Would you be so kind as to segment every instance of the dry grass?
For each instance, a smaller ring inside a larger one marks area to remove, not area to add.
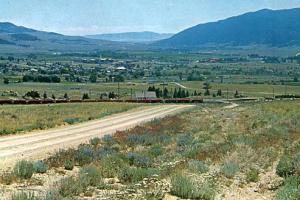
[[[45,105],[34,105],[18,106],[14,105],[4,106],[0,106],[0,135],[17,133],[18,132],[27,131],[50,128],[58,126],[65,124],[71,124],[91,120],[100,118],[109,115],[120,112],[126,111],[130,109],[136,108],[141,105],[136,104],[116,103],[78,103],[74,104],[67,104]]]
[[[264,178],[264,173],[269,173],[285,151],[292,156],[299,150],[300,132],[299,120],[300,102],[294,101],[287,102],[275,102],[252,104],[245,104],[233,109],[227,110],[220,107],[197,107],[192,111],[183,113],[180,115],[167,117],[162,120],[155,120],[145,125],[136,127],[127,131],[118,132],[114,136],[99,140],[92,140],[91,144],[81,146],[77,149],[61,152],[48,159],[47,163],[51,168],[64,167],[64,160],[73,160],[83,167],[91,164],[97,167],[103,178],[112,178],[117,177],[125,187],[120,191],[136,187],[133,183],[141,183],[144,178],[150,178],[155,174],[157,179],[169,181],[172,193],[185,198],[192,198],[213,199],[217,193],[222,193],[224,188],[233,192],[232,182],[248,187],[249,182],[256,182],[261,185],[260,181]],[[195,189],[188,180],[192,179],[196,185],[201,185],[202,190],[197,193],[190,193]],[[149,187],[141,189],[145,194],[154,188]],[[191,170],[191,163],[196,164],[197,170]],[[285,193],[289,189],[283,188]],[[131,197],[124,195],[124,199]],[[273,194],[277,191],[269,191]]]

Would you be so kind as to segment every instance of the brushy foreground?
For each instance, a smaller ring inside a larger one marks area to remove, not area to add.
[[[12,194],[12,199],[18,199],[19,196],[26,197],[22,199],[125,199],[167,199],[175,197],[185,199],[299,199],[300,195],[298,187],[300,144],[300,102],[287,101],[250,104],[245,104],[233,109],[225,109],[220,106],[201,106],[177,116],[171,116],[161,120],[156,120],[143,126],[139,126],[127,131],[118,132],[112,136],[92,139],[89,144],[80,145],[78,148],[61,151],[46,160],[33,163],[22,161],[16,165],[14,171],[3,175],[0,179],[1,182],[14,191],[18,186],[9,184],[16,182],[21,186],[26,185],[32,189],[35,185],[44,184],[43,189],[38,189],[34,191],[26,189]],[[51,184],[44,182],[54,176],[58,178]]]
[[[18,106],[14,105],[8,105],[0,106],[0,135],[13,134],[19,132],[29,131],[34,130],[38,130],[50,128],[58,126],[65,124],[73,124],[81,122],[100,118],[109,115],[116,113],[123,112],[136,107],[141,106],[137,104],[115,103],[75,103],[73,104],[64,104],[42,105],[22,105]]]

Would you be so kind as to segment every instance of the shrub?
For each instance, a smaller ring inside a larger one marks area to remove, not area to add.
[[[172,187],[171,188],[171,194],[172,194],[185,199],[199,199],[210,200],[214,199],[215,193],[213,186],[209,183],[204,183],[201,185],[199,185],[187,177],[182,174],[175,174],[175,175],[171,177],[171,183]]]
[[[74,162],[71,160],[66,160],[64,164],[64,168],[67,170],[73,170],[74,166]]]
[[[126,139],[128,144],[131,146],[139,145],[143,145],[148,146],[156,144],[165,144],[169,142],[170,142],[170,136],[162,134],[141,134],[143,135],[131,134],[133,135],[128,135]]]
[[[80,122],[80,119],[78,118],[68,118],[64,119],[64,122],[70,124],[70,125]]]
[[[89,165],[91,166],[86,166],[81,169],[80,172],[80,179],[87,179],[89,183],[89,185],[94,186],[96,186],[103,183],[103,180],[101,174],[99,172],[98,168],[94,165]]]
[[[188,163],[188,169],[193,172],[196,173],[203,173],[208,172],[209,169],[204,162],[196,160],[190,160]]]
[[[154,168],[140,168],[126,167],[119,173],[118,177],[122,182],[129,183],[134,183],[142,180],[145,178],[147,178],[152,176],[155,174],[159,174],[159,170],[158,170]]]
[[[298,179],[297,181],[297,177],[288,177],[285,181],[283,186],[281,187],[277,190],[276,199],[281,200],[286,200],[290,199],[291,200],[295,200],[300,199],[299,181]]]
[[[280,160],[276,168],[276,172],[279,176],[284,177],[286,177],[293,174],[294,172],[294,168],[293,161],[291,157],[287,155],[283,155]]]
[[[11,197],[12,200],[38,200],[37,196],[36,198],[33,192],[19,192],[17,193],[13,193]]]
[[[75,157],[75,161],[81,166],[83,166],[83,165],[91,163],[93,160],[94,152],[92,148],[86,145],[83,145],[79,147],[78,150],[76,150],[74,157]]]
[[[129,153],[128,154],[129,164],[132,165],[134,165],[138,167],[142,167],[147,168],[145,167],[150,167],[151,163],[151,161],[149,157],[135,153],[131,152]]]
[[[46,173],[48,169],[48,166],[42,161],[38,161],[33,164],[34,172],[39,173]]]
[[[14,168],[14,173],[17,177],[26,179],[30,179],[32,176],[34,172],[34,170],[32,162],[24,160],[17,162]]]
[[[67,149],[69,150],[59,150],[56,154],[52,156],[47,159],[47,163],[49,167],[57,167],[64,166],[65,162],[69,160],[73,160],[75,155],[76,150],[72,149]]]
[[[103,144],[110,145],[112,145],[116,143],[115,138],[114,140],[113,136],[109,135],[104,135],[102,139]]]
[[[92,138],[90,141],[90,144],[94,146],[95,147],[99,145],[101,141],[101,139],[97,137],[96,138]]]
[[[180,135],[177,139],[177,146],[182,147],[184,147],[192,143],[193,139],[193,137],[189,134],[183,134],[185,135]]]
[[[73,177],[66,177],[60,181],[60,186],[58,190],[59,194],[63,197],[72,197],[77,196],[85,190],[88,185],[88,180],[85,178],[77,179]]]
[[[235,174],[239,171],[239,167],[238,163],[232,162],[227,162],[222,166],[221,171],[225,177],[229,178],[233,178]]]
[[[11,184],[15,181],[16,181],[16,175],[15,177],[14,173],[5,173],[1,175],[0,178],[0,183],[2,183],[6,185],[10,185]]]
[[[116,151],[110,147],[106,146],[102,146],[104,147],[101,147],[95,150],[94,154],[94,158],[98,160],[100,160],[115,153],[116,153]]]
[[[162,155],[164,151],[164,150],[160,145],[156,145],[152,147],[151,147],[149,151],[149,152],[151,155],[156,157]]]
[[[248,183],[251,182],[258,182],[259,180],[259,171],[256,169],[252,169],[247,172],[246,173],[246,180]]]
[[[42,200],[56,200],[63,199],[59,193],[58,189],[54,188],[51,189],[47,191],[44,199]]]
[[[99,167],[99,172],[103,177],[110,178],[118,176],[119,172],[121,171],[128,166],[128,164],[126,158],[121,155],[115,154],[117,155],[110,156],[103,159],[101,161],[99,164],[98,169]]]
[[[199,153],[202,150],[201,145],[197,144],[193,144],[195,145],[190,145],[182,149],[178,149],[180,154],[184,157],[187,158],[193,159],[198,157]]]
[[[131,134],[133,135],[128,135],[127,137],[127,141],[130,146],[139,145],[143,145],[145,143],[145,139],[146,139],[144,135],[139,135]]]

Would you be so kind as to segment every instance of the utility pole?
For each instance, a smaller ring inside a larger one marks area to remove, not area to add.
[[[133,98],[133,91],[131,87],[131,101]]]
[[[120,85],[118,80],[118,101],[120,97]]]
[[[227,87],[227,101],[229,97],[229,92]]]
[[[273,99],[275,99],[275,90],[273,86]]]
[[[287,95],[287,86],[285,82],[285,95]]]

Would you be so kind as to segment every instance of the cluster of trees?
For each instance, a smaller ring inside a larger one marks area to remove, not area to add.
[[[60,77],[59,77],[55,75],[24,75],[22,80],[24,81],[22,82],[38,82],[55,83],[60,83],[61,81]]]
[[[9,82],[10,82],[8,78],[4,78],[3,83],[5,84],[9,84]]]
[[[156,93],[157,98],[186,98],[192,96],[201,96],[202,94],[201,92],[193,91],[195,92],[190,94],[188,90],[185,90],[181,88],[177,89],[176,87],[173,93],[171,92],[166,88],[163,89],[159,88],[155,88],[155,86],[150,86],[148,89],[148,91],[152,91]]]
[[[189,91],[179,88],[177,91],[176,87],[173,94],[173,98],[185,98],[190,96]]]
[[[84,93],[82,97],[82,101],[83,100],[91,99],[90,98],[88,93]]]
[[[106,78],[106,82],[124,82],[125,80],[124,76],[120,75],[112,76],[114,75],[110,75],[108,76],[110,77]]]
[[[148,89],[148,91],[152,91],[156,93],[157,98],[161,98],[161,97],[165,98],[169,98],[170,96],[169,97],[169,92],[167,88],[164,88],[163,90],[159,88],[155,88],[155,86],[150,86]]]
[[[193,72],[188,74],[187,79],[187,81],[203,81],[205,78],[202,74],[201,75],[199,71],[193,71]]]
[[[118,97],[118,95],[117,94],[113,92],[108,92],[110,93],[103,93],[100,95],[100,99],[106,98],[113,99],[119,98]]]
[[[205,90],[204,93],[205,96],[209,96],[210,94],[210,90],[209,90],[211,87],[209,83],[205,82],[203,85],[203,89]]]
[[[47,92],[44,92],[42,96],[38,91],[33,90],[31,91],[27,91],[29,92],[25,93],[24,98],[40,99],[43,98],[43,99],[47,99],[48,97]],[[88,93],[84,93],[82,97],[82,100],[90,99],[90,97]],[[63,99],[69,99],[69,97],[67,93],[65,93],[63,97]],[[51,97],[52,99],[56,99],[55,95],[53,93]]]

